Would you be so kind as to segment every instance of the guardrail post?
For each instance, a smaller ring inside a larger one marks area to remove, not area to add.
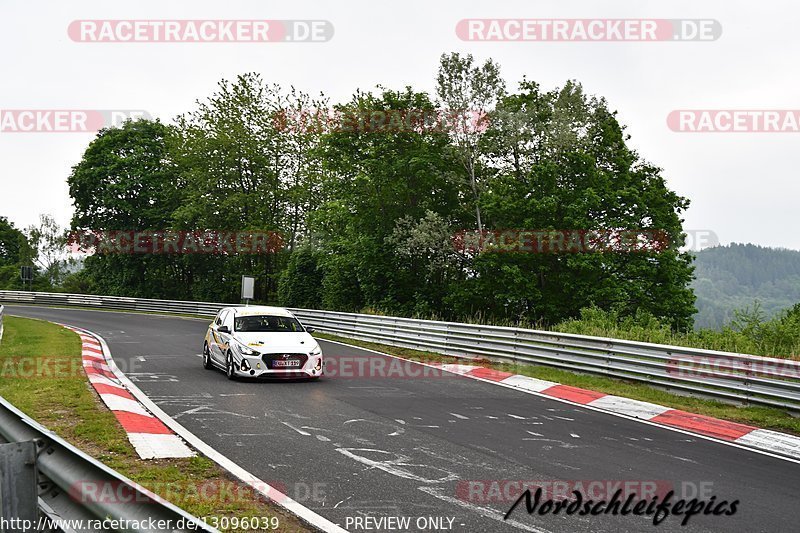
[[[37,448],[34,441],[0,444],[0,533],[14,533],[27,531],[23,523],[27,523],[29,528],[37,523],[38,515],[38,485],[36,459],[37,455]]]
[[[752,362],[750,361],[744,361],[745,373],[744,372],[743,384],[748,400],[749,404],[753,394],[752,385],[752,379],[757,376],[754,374]]]

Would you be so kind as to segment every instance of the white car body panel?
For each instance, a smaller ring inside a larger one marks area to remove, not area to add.
[[[222,309],[209,327],[205,337],[205,344],[208,348],[211,366],[226,370],[228,354],[231,358],[234,377],[264,378],[269,377],[296,377],[319,378],[323,373],[324,363],[322,353],[318,343],[308,332],[237,332],[234,328],[234,318],[241,316],[271,316],[296,318],[286,309],[274,307],[254,306],[252,307],[231,307]],[[234,331],[230,333],[219,332],[219,326],[226,326]],[[241,349],[241,344],[255,352],[252,356]]]

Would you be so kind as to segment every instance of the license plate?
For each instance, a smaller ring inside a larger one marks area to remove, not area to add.
[[[273,367],[300,367],[300,360],[273,360]]]

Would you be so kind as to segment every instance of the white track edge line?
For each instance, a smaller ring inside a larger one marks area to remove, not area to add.
[[[109,347],[103,337],[93,333],[100,342],[107,359],[109,365],[116,376],[145,407],[173,431],[196,449],[233,475],[241,481],[266,497],[272,502],[316,528],[327,533],[348,533],[344,529],[299,503],[272,487],[244,469],[200,439],[163,411],[116,366]]]

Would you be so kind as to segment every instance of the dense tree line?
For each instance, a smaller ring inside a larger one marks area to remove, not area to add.
[[[75,209],[72,230],[262,230],[282,233],[286,247],[278,253],[261,255],[94,254],[86,259],[84,269],[66,280],[71,289],[122,295],[237,302],[240,275],[256,275],[258,299],[283,305],[356,311],[370,309],[394,314],[552,323],[577,315],[589,305],[627,315],[644,310],[676,328],[689,327],[694,310],[691,257],[678,251],[683,242],[681,216],[689,202],[668,188],[660,171],[625,144],[629,137],[604,99],[590,96],[575,81],[548,91],[525,79],[510,93],[495,62],[477,63],[471,56],[443,55],[433,95],[410,88],[357,91],[349,101],[331,105],[326,98],[268,84],[256,73],[221,82],[216,92],[170,124],[141,120],[100,132],[72,172],[68,182]],[[537,253],[458,250],[452,236],[463,230],[497,230],[510,228],[538,230],[659,230],[671,238],[660,250],[623,253]],[[445,117],[445,127],[430,127],[423,117]]]
[[[703,328],[719,328],[736,317],[736,311],[749,307],[753,311],[756,301],[764,317],[771,317],[786,309],[793,307],[800,299],[800,252],[793,250],[767,248],[751,244],[733,244],[702,250],[696,254],[696,279],[692,285],[697,296],[697,307],[696,326]]]
[[[21,283],[19,271],[20,266],[28,263],[30,253],[27,238],[23,232],[14,226],[12,222],[8,221],[6,217],[0,217],[0,288],[21,288]]]
[[[67,237],[65,230],[59,226],[50,215],[41,215],[38,223],[23,229],[19,229],[5,217],[0,216],[0,289],[9,290],[20,290],[24,288],[47,291],[60,286],[71,271],[76,269],[76,261],[69,257],[66,249]],[[32,284],[23,283],[20,270],[23,265],[33,267],[35,274]]]

